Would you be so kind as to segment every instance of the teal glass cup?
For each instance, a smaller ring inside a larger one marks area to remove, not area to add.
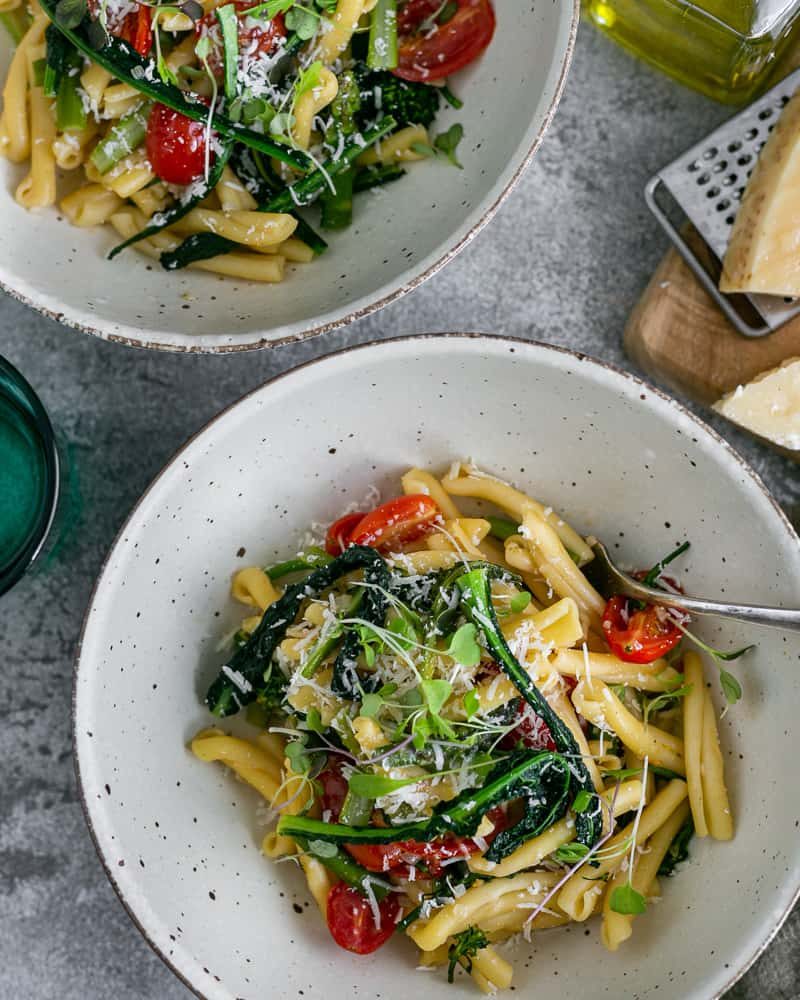
[[[25,573],[42,553],[52,529],[58,507],[61,483],[61,469],[56,436],[49,418],[40,400],[28,382],[9,362],[0,357],[0,595],[8,591]]]

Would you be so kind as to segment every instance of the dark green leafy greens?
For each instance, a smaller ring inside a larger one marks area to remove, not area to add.
[[[456,964],[462,964],[469,974],[472,970],[472,960],[478,952],[489,945],[489,941],[483,931],[476,927],[471,926],[463,931],[455,934],[448,950],[448,982],[453,983]]]
[[[440,805],[428,820],[402,824],[390,827],[354,826],[327,823],[301,816],[282,816],[278,825],[278,833],[341,843],[380,844],[412,839],[426,842],[449,831],[465,837],[474,835],[484,815],[495,806],[521,798],[525,805],[524,815],[515,824],[497,834],[485,855],[489,861],[498,861],[512,852],[522,843],[546,829],[565,813],[568,805],[571,780],[570,766],[561,755],[550,752],[531,751],[513,755],[499,764],[491,772],[480,789],[468,789],[451,801]]]
[[[456,581],[461,593],[461,605],[464,611],[482,632],[489,648],[501,668],[505,672],[522,696],[547,725],[559,752],[569,756],[573,789],[575,796],[583,789],[593,794],[594,787],[574,737],[568,728],[555,713],[508,647],[497,620],[491,597],[490,576],[486,569],[472,569]],[[603,822],[602,807],[599,798],[593,797],[590,807],[576,816],[577,840],[591,848],[601,835]]]
[[[305,579],[287,587],[282,596],[267,609],[259,624],[243,647],[237,649],[211,686],[206,696],[206,703],[214,715],[223,716],[235,713],[244,705],[263,696],[266,677],[271,676],[273,655],[297,615],[304,600],[327,589],[343,576],[359,569],[363,570],[365,581],[376,584],[365,592],[363,617],[382,622],[385,616],[385,599],[383,595],[389,581],[389,574],[385,561],[374,549],[358,546],[352,546],[335,560],[312,571]],[[344,642],[333,670],[338,671],[342,685],[358,683],[357,663],[352,643]]]

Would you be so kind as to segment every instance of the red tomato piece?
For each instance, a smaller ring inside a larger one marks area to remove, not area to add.
[[[251,60],[263,53],[270,55],[286,37],[286,32],[283,15],[279,14],[270,21],[244,16],[244,12],[256,5],[256,1],[235,0],[234,4],[238,17],[238,50],[242,58]],[[224,59],[221,33],[217,16],[212,10],[196,22],[195,29],[198,36],[209,34],[212,46],[208,58],[209,67],[215,75],[221,72]]]
[[[164,182],[178,185],[188,185],[204,173],[206,150],[206,126],[204,122],[193,120],[161,104],[155,104],[149,114],[145,142],[148,159],[155,174]],[[209,162],[213,162],[214,156],[212,151]]]
[[[649,663],[666,654],[680,642],[683,634],[666,610],[649,604],[643,609],[633,608],[628,598],[617,594],[608,601],[602,619],[603,632],[611,652],[624,662],[639,663]]]
[[[353,530],[350,537],[350,544],[369,546],[382,551],[392,551],[405,544],[415,541],[434,530],[437,523],[442,523],[442,517],[439,507],[431,497],[422,494],[397,497],[383,504],[365,516]]]
[[[454,858],[467,858],[481,849],[473,839],[448,833],[428,842],[410,840],[384,844],[346,844],[346,848],[353,858],[369,871],[386,873],[405,874],[403,869],[423,865],[428,874],[437,878],[447,867],[446,862]],[[506,815],[502,807],[495,807],[487,814],[495,828],[485,839],[488,845],[507,824]]]
[[[143,57],[148,55],[152,47],[153,40],[152,19],[152,11],[150,7],[143,5],[137,5],[137,9],[121,16],[112,9],[106,9],[106,27],[110,34],[127,42]],[[91,16],[96,19],[100,13],[101,5],[99,0],[89,0],[88,8]]]
[[[340,881],[329,892],[327,902],[327,922],[332,937],[340,947],[356,954],[365,955],[376,951],[390,938],[400,917],[401,909],[395,893],[391,893],[378,903],[379,926],[369,902],[358,890]]]
[[[132,46],[141,56],[146,57],[152,48],[153,40],[152,13],[149,7],[140,5],[137,11],[128,14],[125,18],[120,33],[120,37],[129,42]]]
[[[328,530],[325,543],[325,550],[334,557],[339,555],[350,545],[350,537],[354,529],[364,518],[364,513],[355,513],[346,515],[333,523]]]
[[[323,813],[330,813],[330,822],[338,822],[343,804],[348,791],[348,782],[341,772],[341,761],[332,755],[330,755],[325,769],[319,774],[317,779],[322,786],[321,805]]]
[[[441,5],[424,0],[409,0],[398,16],[399,43],[398,66],[393,72],[399,77],[414,82],[428,82],[440,80],[461,69],[477,58],[491,42],[496,26],[495,14],[490,0],[457,0],[457,10],[447,23],[435,25],[435,31],[428,27],[426,22],[434,15]]]
[[[516,727],[507,734],[500,743],[505,748],[513,748],[520,740],[527,749],[556,750],[557,748],[549,728],[539,715],[538,716],[525,701],[521,699],[517,710],[518,720]]]

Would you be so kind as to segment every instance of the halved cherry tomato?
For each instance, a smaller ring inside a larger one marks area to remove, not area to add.
[[[649,663],[666,654],[680,642],[683,634],[665,609],[650,604],[643,609],[635,608],[626,596],[616,595],[608,601],[602,619],[603,633],[611,652],[624,661],[634,663]]]
[[[106,8],[106,25],[110,34],[127,42],[143,57],[148,55],[152,47],[153,40],[152,17],[151,7],[139,4],[135,10],[130,11],[121,17],[111,8]],[[89,12],[93,18],[97,18],[100,12],[101,4],[98,0],[89,0]]]
[[[441,523],[442,517],[439,507],[431,497],[422,494],[397,497],[383,504],[365,516],[353,530],[350,536],[350,544],[370,546],[382,551],[395,550],[405,544],[415,541],[434,530],[437,523]]]
[[[325,545],[326,552],[335,557],[339,555],[350,545],[350,537],[354,529],[364,518],[365,514],[357,512],[344,516],[332,524],[328,530]]]
[[[271,21],[243,16],[245,11],[255,6],[257,1],[233,0],[238,16],[238,50],[242,57],[251,61],[261,53],[272,54],[286,35],[286,30],[283,15],[278,13]],[[224,59],[219,21],[215,13],[212,11],[196,21],[195,30],[198,36],[206,34],[210,35],[212,47],[208,57],[209,67],[215,75],[222,69]]]
[[[398,65],[393,72],[401,78],[415,82],[428,82],[442,79],[466,66],[480,55],[490,43],[494,33],[496,22],[491,0],[456,0],[457,10],[445,24],[437,24],[434,29],[427,28],[426,23],[442,5],[430,0],[409,0],[398,15],[399,46]]]
[[[556,745],[548,725],[533,710],[524,700],[520,699],[517,711],[518,721],[514,729],[504,736],[500,746],[504,748],[513,748],[520,741],[526,749],[557,750]]]
[[[336,757],[329,755],[326,768],[318,776],[318,780],[322,787],[321,806],[324,814],[330,814],[330,822],[337,822],[339,818],[344,801],[348,791],[348,782],[341,772],[341,761]]]
[[[364,955],[374,952],[392,936],[401,913],[401,909],[396,894],[391,893],[378,903],[380,926],[376,926],[375,916],[369,902],[359,891],[343,882],[339,882],[330,889],[327,900],[327,922],[332,937],[339,946],[353,953]]]
[[[161,104],[155,104],[149,114],[145,142],[148,159],[155,174],[164,182],[179,185],[188,185],[203,174],[205,166],[206,141],[206,126],[204,122],[193,120]],[[214,161],[214,153],[210,154],[210,162]]]
[[[384,844],[345,844],[346,848],[353,858],[369,871],[386,873],[390,871],[399,874],[410,867],[422,865],[430,876],[438,877],[446,867],[446,862],[454,858],[467,858],[481,849],[474,839],[449,833],[428,842],[410,840]],[[506,812],[501,807],[495,807],[487,815],[495,828],[485,839],[488,844],[507,826]]]
[[[129,13],[124,19],[120,37],[129,42],[132,46],[141,56],[146,57],[152,48],[153,40],[152,13],[149,7],[140,5],[137,11]]]

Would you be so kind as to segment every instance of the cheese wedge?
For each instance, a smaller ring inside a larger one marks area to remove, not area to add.
[[[790,451],[797,451],[800,456],[800,357],[786,361],[780,368],[766,372],[746,386],[741,386],[714,404],[714,410],[748,430]]]
[[[748,292],[800,297],[800,91],[784,109],[760,156],[746,189],[734,224],[731,238],[724,260],[720,288],[724,292]]]

